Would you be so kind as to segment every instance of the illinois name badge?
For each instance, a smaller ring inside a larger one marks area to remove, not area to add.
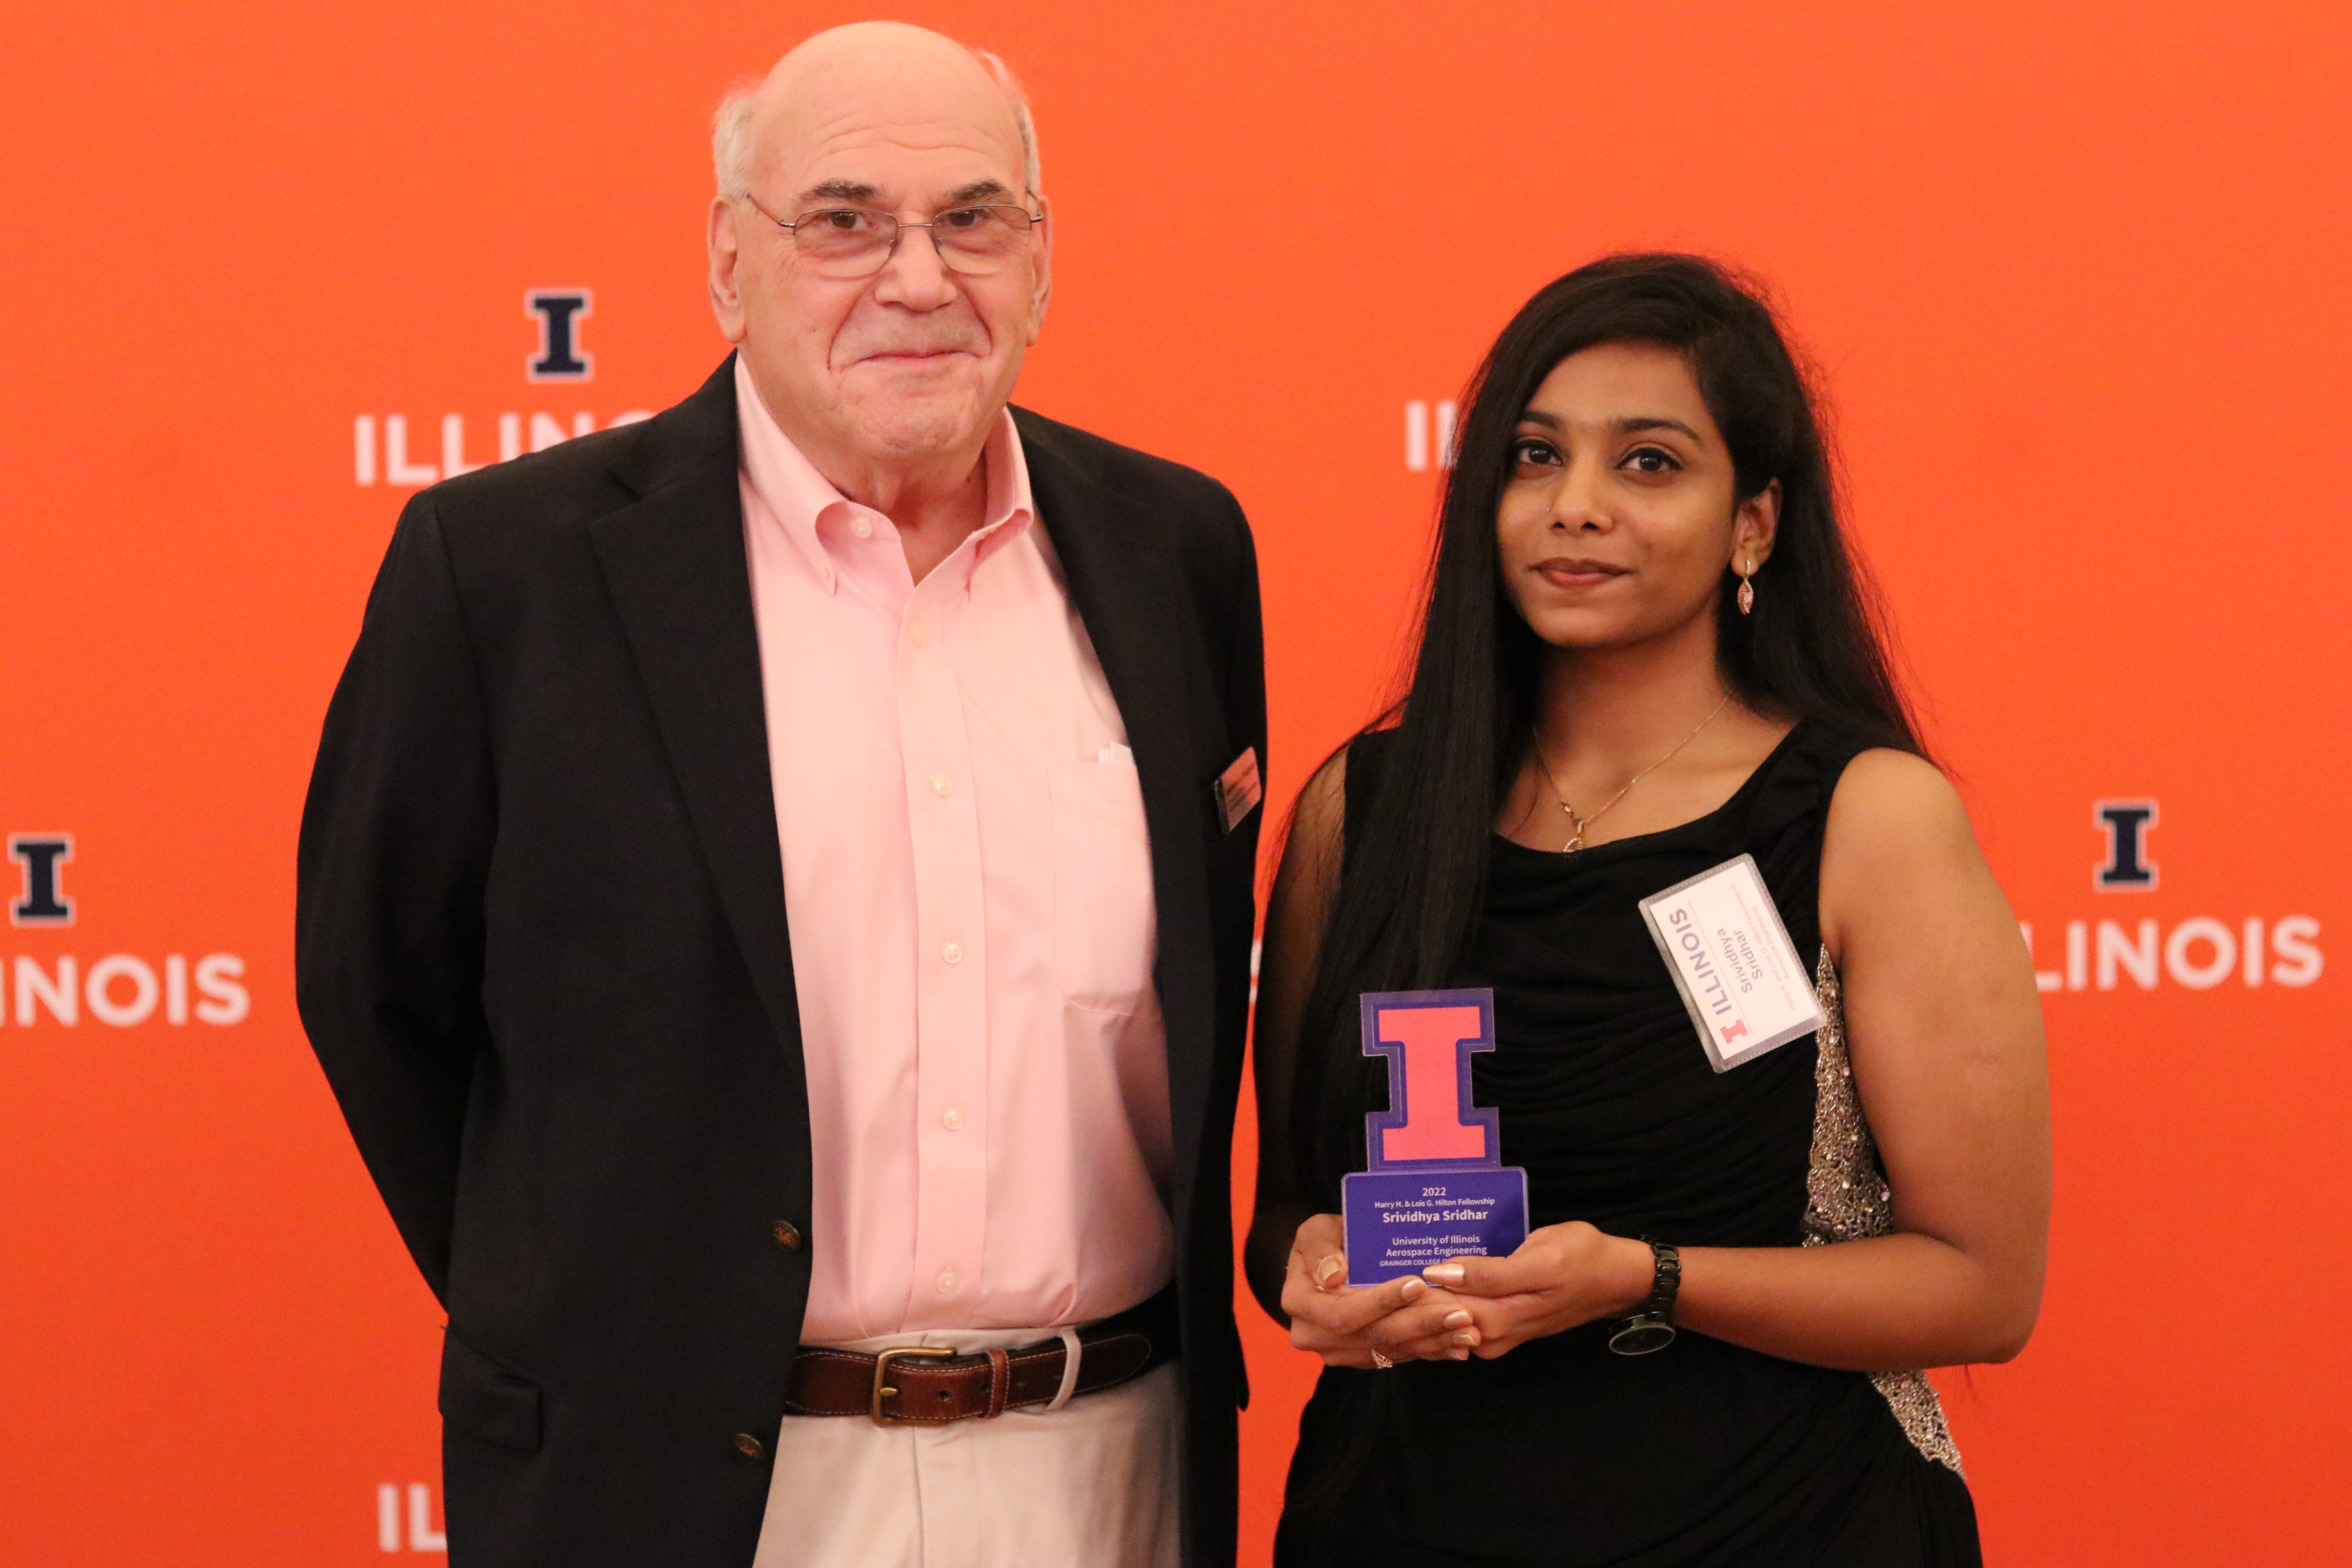
[[[1827,1021],[1811,982],[1810,967],[1801,962],[1751,857],[1745,854],[1642,900],[1639,907],[1675,981],[1715,1071],[1726,1071],[1820,1028]]]
[[[1255,746],[1246,749],[1211,785],[1212,799],[1224,831],[1229,836],[1256,809],[1262,798],[1262,784]]]

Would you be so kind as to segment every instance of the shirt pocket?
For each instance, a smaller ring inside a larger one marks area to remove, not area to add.
[[[1091,1011],[1129,1016],[1140,1010],[1150,997],[1156,940],[1156,912],[1148,835],[1138,769],[1130,760],[1058,763],[1050,769],[1053,817],[1056,977],[1067,1004]]]

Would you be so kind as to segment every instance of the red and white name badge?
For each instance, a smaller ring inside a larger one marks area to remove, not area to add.
[[[1820,1028],[1826,1021],[1806,965],[1802,963],[1751,857],[1745,854],[1642,900],[1639,907],[1673,976],[1715,1071],[1726,1071]]]
[[[1258,806],[1262,798],[1262,782],[1255,746],[1245,749],[1212,785],[1213,801],[1225,834],[1231,835]]]

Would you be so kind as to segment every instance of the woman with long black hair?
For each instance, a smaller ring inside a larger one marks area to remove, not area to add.
[[[2029,958],[1951,785],[1926,758],[1891,668],[1864,575],[1840,534],[1832,469],[1806,384],[1765,303],[1715,265],[1686,256],[1621,256],[1582,268],[1541,290],[1507,327],[1475,379],[1443,507],[1418,648],[1403,700],[1318,771],[1298,801],[1269,912],[1255,1038],[1261,1159],[1247,1271],[1256,1295],[1327,1367],[1302,1424],[1276,1553],[1280,1563],[1944,1564],[1979,1562],[1973,1504],[1926,1367],[2010,1358],[2038,1314],[2048,1217],[2048,1132],[2040,1014]],[[1380,1285],[1349,1287],[1338,1195],[1386,1089],[1358,1045],[1360,993],[1490,986],[1497,1047],[1475,1058],[1475,1101],[1499,1108],[1502,1159],[1528,1170],[1531,1234],[1509,1257],[1457,1258]],[[1819,994],[1819,1030],[1717,1072],[1638,904],[1746,854]]]

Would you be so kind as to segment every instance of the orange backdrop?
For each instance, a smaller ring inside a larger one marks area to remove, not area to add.
[[[2347,359],[2352,24],[2340,5],[1695,4],[918,4],[901,12],[1005,53],[1033,87],[1059,230],[1056,305],[1021,393],[1039,409],[1221,475],[1249,507],[1265,562],[1274,720],[1271,807],[1365,714],[1395,654],[1432,510],[1426,434],[1507,313],[1540,282],[1605,248],[1674,245],[1731,257],[1772,279],[1834,390],[1857,528],[1886,583],[1934,726],[2046,973],[2059,1163],[2053,1270],[2040,1333],[2020,1362],[1943,1379],[1997,1563],[2320,1562],[2349,1529],[2352,1256],[2342,1160],[2352,1064],[2331,1031],[2347,857],[2325,809],[2346,776]],[[0,315],[0,832],[15,841],[0,934],[0,1457],[7,1564],[356,1564],[437,1548],[436,1313],[374,1197],[300,1035],[289,994],[293,834],[320,717],[398,506],[426,468],[541,437],[676,401],[723,352],[701,298],[705,115],[722,86],[852,9],[719,1],[664,16],[612,0],[311,6],[84,0],[12,14],[0,115],[7,307]],[[1244,1304],[1257,1401],[1246,1417],[1245,1561],[1262,1562],[1307,1367]],[[587,289],[591,381],[530,382],[530,289]],[[2102,890],[2095,802],[2156,800],[2152,890]],[[32,897],[35,861],[58,867],[57,904]]]

